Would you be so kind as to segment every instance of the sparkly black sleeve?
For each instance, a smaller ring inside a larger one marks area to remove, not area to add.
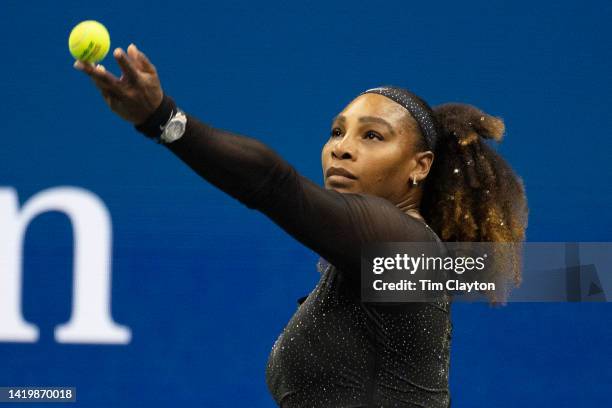
[[[423,223],[404,214],[387,200],[366,194],[347,194],[325,189],[300,174],[274,151],[255,139],[212,127],[187,114],[188,121],[185,133],[182,138],[165,146],[204,179],[252,209],[259,210],[296,239],[320,255],[339,269],[358,273],[360,266],[360,244],[364,242],[381,241],[432,241],[431,237],[424,227]],[[164,124],[175,105],[170,98],[165,97],[161,107],[145,124],[139,125],[137,129],[153,138],[160,124]]]

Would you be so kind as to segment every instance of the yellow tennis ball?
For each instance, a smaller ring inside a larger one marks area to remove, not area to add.
[[[99,22],[92,20],[87,20],[76,25],[72,30],[69,37],[69,50],[73,57],[84,62],[91,62],[95,63],[101,61],[106,55],[110,48],[110,37],[106,28]]]

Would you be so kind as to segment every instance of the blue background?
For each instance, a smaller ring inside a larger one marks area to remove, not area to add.
[[[53,327],[70,319],[72,280],[72,230],[68,219],[60,213],[41,214],[29,227],[25,244],[23,309],[26,320],[40,326],[38,343],[0,343],[0,385],[72,385],[78,388],[79,407],[169,406],[174,401],[187,406],[226,407],[274,407],[265,385],[264,366],[272,344],[296,308],[295,299],[311,291],[317,279],[316,255],[296,242],[268,220],[202,181],[165,149],[145,139],[109,111],[88,78],[73,69],[66,42],[72,26],[85,19],[99,19],[109,29],[113,48],[135,42],[157,66],[164,88],[185,110],[214,125],[254,137],[270,145],[305,175],[321,183],[320,149],[327,137],[331,119],[363,89],[387,83],[408,87],[432,104],[464,101],[505,119],[508,133],[499,150],[524,180],[530,205],[528,241],[611,241],[611,136],[610,100],[612,63],[612,3],[605,1],[575,1],[322,2],[185,1],[176,3],[143,1],[3,2],[0,16],[2,140],[0,147],[0,186],[16,188],[22,204],[38,192],[55,186],[78,186],[96,193],[110,210],[113,222],[112,314],[116,322],[131,327],[133,338],[128,346],[58,344],[53,337]],[[611,304],[513,304],[503,309],[458,303],[453,310],[454,331],[450,380],[454,407],[608,406],[612,381]],[[104,61],[108,69],[119,72],[111,56]]]

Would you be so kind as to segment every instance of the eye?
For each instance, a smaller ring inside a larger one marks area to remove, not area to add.
[[[376,132],[373,131],[369,131],[365,133],[364,137],[367,139],[371,140],[376,139],[383,140],[384,138]]]
[[[341,131],[339,128],[333,128],[330,133],[330,137],[336,137],[340,136],[342,132]]]

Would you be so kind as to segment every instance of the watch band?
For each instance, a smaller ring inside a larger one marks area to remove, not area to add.
[[[135,129],[146,136],[158,142],[161,142],[161,137],[166,125],[168,124],[178,110],[175,101],[169,96],[165,94],[164,95],[160,104],[152,114],[142,123],[134,126]]]

